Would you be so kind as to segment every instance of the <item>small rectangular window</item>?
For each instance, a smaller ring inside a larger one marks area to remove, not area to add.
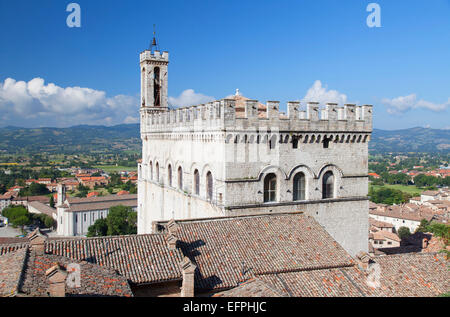
[[[298,139],[295,137],[293,137],[292,142],[293,148],[296,149],[298,148]]]

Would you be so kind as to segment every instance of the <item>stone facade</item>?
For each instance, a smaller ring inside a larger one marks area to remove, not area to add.
[[[151,233],[154,222],[176,219],[204,218],[277,212],[303,211],[312,216],[352,255],[368,249],[368,144],[372,130],[372,105],[359,106],[348,104],[342,107],[329,102],[323,110],[314,102],[309,102],[304,110],[299,102],[287,102],[287,116],[279,111],[279,101],[269,101],[264,105],[255,100],[246,99],[238,106],[239,95],[201,105],[169,110],[167,106],[167,75],[168,53],[145,51],[140,55],[142,76],[142,103],[140,112],[142,147],[142,162],[138,167],[138,234]],[[161,104],[155,104],[153,90],[154,73],[147,70],[160,66]]]

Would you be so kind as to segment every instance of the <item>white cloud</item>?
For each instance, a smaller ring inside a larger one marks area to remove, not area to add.
[[[128,124],[131,123],[137,123],[139,122],[139,118],[137,117],[127,116],[124,121],[124,123]]]
[[[169,102],[172,106],[181,107],[182,107],[201,104],[209,102],[216,100],[215,98],[211,96],[207,96],[200,93],[194,93],[196,92],[192,89],[186,89],[177,97],[169,97]]]
[[[401,113],[405,112],[409,110],[418,109],[424,109],[431,110],[436,112],[443,111],[450,107],[450,97],[446,103],[438,104],[434,103],[421,99],[418,100],[416,94],[412,94],[407,96],[402,96],[391,99],[386,98],[382,99],[382,103],[387,106],[387,112],[391,114]]]
[[[2,115],[1,125],[32,126],[54,126],[61,127],[82,124],[95,124],[110,125],[137,121],[135,118],[139,110],[139,98],[135,96],[118,95],[111,97],[107,97],[105,92],[89,88],[75,87],[62,88],[52,83],[46,84],[42,78],[34,78],[28,82],[15,80],[8,77],[4,82],[0,82],[0,111]]]
[[[303,99],[304,102],[319,102],[320,104],[333,103],[343,104],[347,103],[347,96],[335,90],[327,90],[327,86],[322,86],[321,80],[316,80],[313,85],[309,89]]]

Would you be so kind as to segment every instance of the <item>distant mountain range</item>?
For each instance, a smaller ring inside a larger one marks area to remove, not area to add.
[[[139,124],[124,124],[113,126],[94,126],[82,125],[65,128],[22,128],[9,126],[4,128],[0,128],[0,153],[34,153],[41,152],[72,154],[94,152],[115,152],[127,150],[140,151],[141,143],[139,132]],[[450,130],[442,130],[416,127],[408,129],[390,131],[386,130],[374,129],[369,146],[370,152],[450,152]]]
[[[450,130],[433,129],[427,128],[415,127],[415,128],[396,130],[386,130],[374,129],[373,131],[371,140],[369,144],[369,149],[374,152],[443,152],[447,153],[450,152]]]
[[[70,154],[95,152],[100,153],[113,153],[126,150],[136,151],[140,151],[141,145],[139,131],[139,124],[125,124],[108,127],[106,126],[98,126],[80,125],[67,128],[22,128],[10,126],[4,128],[0,128],[0,153],[41,153],[45,152]]]

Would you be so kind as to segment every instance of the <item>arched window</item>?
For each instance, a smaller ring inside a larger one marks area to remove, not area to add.
[[[293,200],[296,201],[301,200],[305,200],[305,177],[304,173],[300,172],[295,175],[293,181]]]
[[[194,172],[194,189],[195,195],[199,195],[200,187],[200,179],[198,170],[196,169]]]
[[[168,182],[169,186],[172,186],[172,168],[170,163],[168,166]]]
[[[264,182],[264,202],[271,202],[276,201],[276,191],[277,183],[276,176],[274,173],[270,173],[265,177]]]
[[[150,174],[150,179],[153,180],[153,168],[152,161],[150,161],[150,167],[149,165],[150,172],[149,170]]]
[[[155,67],[154,70],[154,105],[155,107],[159,107],[160,105],[160,69],[159,67]]]
[[[178,185],[179,189],[183,189],[183,175],[182,168],[181,165],[178,169]]]
[[[145,92],[145,86],[146,82],[145,81],[145,77],[146,69],[144,68],[142,69],[141,82],[141,96],[143,96],[141,102],[141,106],[145,106],[145,96],[144,98]]]
[[[326,199],[327,198],[333,198],[334,196],[334,176],[332,172],[330,171],[329,171],[325,173],[322,180],[322,198]]]
[[[207,175],[206,176],[206,180],[207,198],[208,200],[212,201],[213,197],[213,178],[211,172],[208,171]]]
[[[155,168],[156,166],[156,181],[159,182],[159,164],[157,161]]]

